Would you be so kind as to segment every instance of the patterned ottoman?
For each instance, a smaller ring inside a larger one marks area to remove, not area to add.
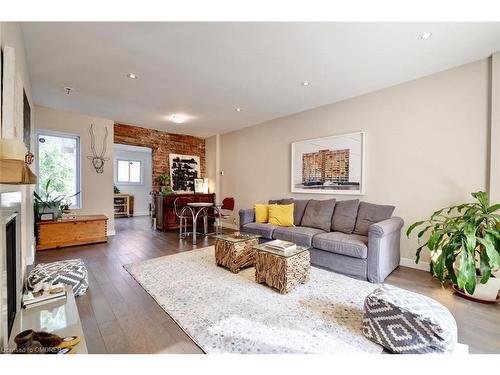
[[[386,285],[375,290],[365,299],[364,306],[363,331],[367,338],[383,346],[392,353],[407,354],[434,353],[452,353],[457,342],[457,326],[454,318],[450,312],[442,305],[430,298],[389,285]]]
[[[49,263],[42,263],[35,266],[28,276],[26,283],[27,288],[32,290],[37,283],[41,282],[53,284],[62,283],[71,286],[75,296],[79,296],[85,294],[88,287],[88,275],[86,267],[81,259],[73,259]]]

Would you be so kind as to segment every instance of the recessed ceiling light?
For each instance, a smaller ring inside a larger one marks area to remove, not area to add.
[[[308,81],[304,81],[300,84],[302,84],[302,86],[309,86],[310,84],[310,82]]]
[[[426,32],[419,34],[417,37],[418,40],[425,40],[429,39],[432,35],[432,33],[430,32]]]
[[[138,78],[136,74],[134,73],[131,73],[127,74],[127,77],[131,79],[136,79]]]
[[[186,122],[189,118],[187,115],[181,114],[172,114],[170,118],[174,123],[178,123],[178,124]]]
[[[235,109],[236,112],[241,112],[242,110],[242,108],[238,107],[236,108]]]

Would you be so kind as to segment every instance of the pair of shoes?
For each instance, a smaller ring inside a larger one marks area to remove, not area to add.
[[[53,354],[72,354],[76,352],[74,348],[80,341],[80,337],[76,336],[61,337],[57,335],[50,333],[41,331],[39,332],[35,332],[34,336],[34,340],[39,342],[44,348],[46,348],[48,353]]]
[[[14,353],[21,354],[72,354],[76,353],[74,346],[80,342],[80,338],[76,336],[61,337],[57,335],[42,331],[38,332],[31,330],[25,330],[17,335],[14,339],[17,347]]]

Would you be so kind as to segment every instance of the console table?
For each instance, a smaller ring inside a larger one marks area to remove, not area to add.
[[[176,194],[164,195],[156,193],[154,197],[156,203],[155,207],[156,225],[156,229],[163,231],[165,231],[179,228],[179,220],[175,213],[174,202],[176,198],[183,197],[188,197],[194,202],[215,203],[215,194],[212,193],[208,194]],[[213,219],[209,219],[208,225],[212,225],[214,221]],[[200,215],[199,224],[202,225],[203,219]]]
[[[107,242],[107,222],[108,218],[104,215],[82,215],[72,219],[60,219],[52,221],[39,221],[36,223],[37,231],[37,250],[42,250],[101,242]]]

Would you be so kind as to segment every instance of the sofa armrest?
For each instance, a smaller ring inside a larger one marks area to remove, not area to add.
[[[383,282],[388,275],[400,264],[400,245],[401,229],[405,221],[398,217],[391,218],[371,225],[369,229],[368,239],[367,270],[367,277],[370,282],[377,283]]]
[[[387,235],[396,231],[400,231],[403,226],[404,222],[400,217],[392,217],[392,218],[370,225],[369,230],[369,237],[382,237]]]
[[[253,208],[249,209],[240,209],[239,212],[239,219],[240,231],[244,225],[255,221],[255,210],[256,209]]]

